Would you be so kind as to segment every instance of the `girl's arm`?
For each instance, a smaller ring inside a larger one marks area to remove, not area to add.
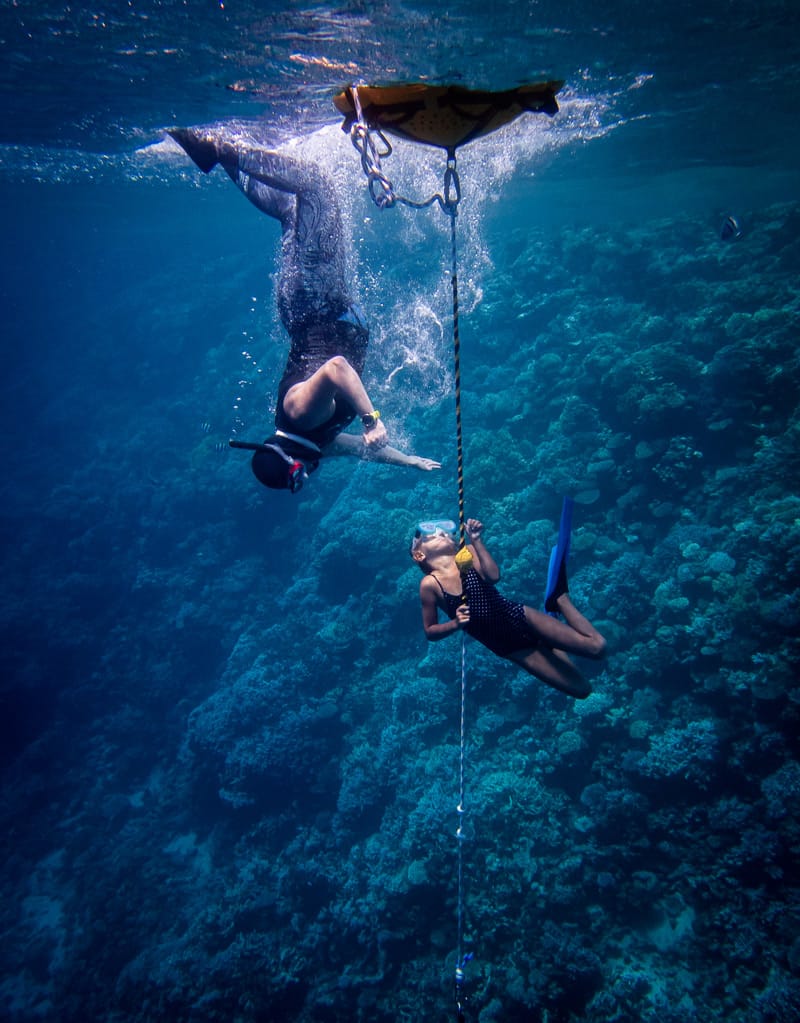
[[[482,538],[483,525],[478,519],[468,519],[466,523],[466,532],[471,545],[475,561],[474,566],[480,575],[492,583],[496,583],[500,578],[501,574],[499,568],[484,544]]]
[[[438,610],[435,581],[427,577],[420,582],[420,596],[422,612],[423,627],[428,640],[433,641],[442,639],[458,630],[469,621],[469,612],[465,604],[458,608],[456,618],[439,623],[438,618]]]

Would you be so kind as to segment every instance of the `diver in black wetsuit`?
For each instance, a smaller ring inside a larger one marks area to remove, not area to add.
[[[466,530],[473,566],[462,576],[455,560],[457,545],[449,523],[420,524],[411,546],[411,556],[425,574],[419,586],[424,630],[428,640],[438,640],[462,629],[498,655],[514,662],[545,683],[575,698],[583,699],[592,692],[589,684],[569,658],[569,653],[593,659],[603,659],[606,648],[606,640],[574,606],[569,598],[565,569],[562,585],[553,599],[555,606],[566,622],[504,597],[493,586],[500,578],[500,570],[482,541],[483,524],[475,519],[467,519]],[[439,608],[448,616],[448,622],[438,622]]]
[[[279,220],[282,230],[282,254],[278,290],[278,311],[291,340],[288,360],[279,385],[275,420],[276,432],[261,445],[233,444],[256,449],[251,464],[255,476],[268,487],[298,489],[323,456],[342,454],[365,456],[377,461],[429,470],[439,468],[440,463],[388,447],[386,430],[361,381],[369,335],[362,311],[351,299],[346,282],[346,260],[340,212],[332,182],[320,168],[301,162],[283,152],[233,144],[221,131],[201,129],[177,129],[168,132],[205,174],[219,163],[250,201],[263,212]],[[341,433],[358,416],[364,429],[362,438]]]

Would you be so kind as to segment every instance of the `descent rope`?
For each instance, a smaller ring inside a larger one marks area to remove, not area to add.
[[[455,558],[464,574],[471,565],[472,559],[466,548],[466,536],[463,440],[461,405],[461,380],[456,220],[461,193],[454,146],[447,150],[447,160],[442,191],[423,201],[414,201],[398,195],[381,165],[381,158],[391,154],[392,146],[380,130],[369,128],[364,119],[356,86],[352,90],[357,117],[350,129],[351,141],[360,155],[362,167],[367,178],[371,197],[379,209],[387,209],[399,203],[415,209],[427,208],[435,203],[450,217],[451,281],[453,316],[453,345],[459,527],[460,550]],[[460,738],[458,822],[456,831],[457,849],[457,947],[454,980],[454,995],[457,1023],[464,1023],[465,992],[465,966],[472,958],[472,953],[463,953],[464,906],[463,852],[465,803],[466,699],[466,637],[462,630],[461,639]],[[377,134],[381,147],[374,141]]]
[[[462,630],[461,657],[461,687],[460,734],[459,801],[456,810],[459,816],[456,833],[457,845],[457,947],[454,980],[454,997],[458,1023],[464,1023],[465,1017],[464,1013],[465,995],[464,991],[465,965],[472,957],[472,953],[463,954],[464,900],[463,863],[463,842],[465,837],[463,829],[463,816],[466,812],[465,803],[465,785],[464,780],[465,748],[466,668],[466,638]]]

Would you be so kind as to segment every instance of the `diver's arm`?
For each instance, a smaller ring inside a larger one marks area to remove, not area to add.
[[[368,449],[365,445],[363,438],[350,434],[343,433],[324,449],[323,454],[327,456],[349,455],[355,457],[364,458],[370,461],[412,467],[425,471],[441,468],[441,463],[419,456],[406,454],[387,445],[376,449]]]
[[[368,460],[417,468],[423,471],[428,471],[441,468],[441,463],[425,457],[412,454],[406,454],[387,445],[376,450],[366,451],[365,456]]]
[[[315,428],[330,419],[332,402],[340,398],[347,402],[358,416],[363,418],[370,417],[369,428],[364,430],[363,441],[366,448],[375,449],[382,447],[386,442],[386,428],[374,409],[358,373],[343,356],[337,355],[329,359],[308,378],[291,386],[283,398],[283,412],[302,430]]]

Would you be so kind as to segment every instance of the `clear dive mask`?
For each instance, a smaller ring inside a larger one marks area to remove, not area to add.
[[[458,530],[458,525],[452,520],[445,519],[420,521],[422,522],[418,522],[415,537],[426,537],[439,534],[443,534],[454,538]]]
[[[417,525],[411,544],[411,552],[413,553],[421,543],[433,536],[440,535],[447,536],[456,544],[458,527],[453,520],[445,519],[431,520],[420,521]]]

